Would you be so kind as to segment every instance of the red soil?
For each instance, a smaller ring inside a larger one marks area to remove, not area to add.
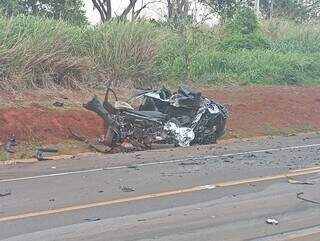
[[[207,89],[201,89],[202,93],[226,106],[230,114],[228,125],[228,137],[265,135],[268,130],[288,130],[292,129],[309,130],[320,130],[320,87],[227,87],[229,88]],[[68,127],[88,137],[96,137],[103,134],[103,124],[100,118],[93,113],[83,110],[54,109],[41,106],[41,103],[34,103],[31,99],[31,104],[26,107],[7,107],[0,110],[0,141],[5,141],[10,135],[14,134],[19,141],[32,141],[36,140],[50,144],[61,142],[69,138],[69,134]]]

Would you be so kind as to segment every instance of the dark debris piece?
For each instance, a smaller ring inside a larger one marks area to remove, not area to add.
[[[135,189],[127,186],[120,186],[120,189],[124,192],[131,192],[135,191]]]
[[[8,192],[4,193],[0,193],[0,197],[3,197],[11,195],[11,192]]]
[[[179,165],[183,166],[198,165],[203,165],[206,163],[202,162],[182,162],[177,165]]]
[[[58,107],[64,107],[64,102],[57,101],[53,103],[53,106]]]
[[[14,153],[15,151],[15,146],[17,146],[17,143],[15,137],[11,137],[13,138],[10,138],[6,144],[4,145],[4,149],[9,153]]]
[[[319,204],[320,206],[320,202],[311,200],[303,197],[301,196],[305,193],[302,192],[300,192],[296,194],[296,197],[301,200],[315,204]]]
[[[84,219],[85,221],[92,222],[102,220],[99,218],[88,218]]]

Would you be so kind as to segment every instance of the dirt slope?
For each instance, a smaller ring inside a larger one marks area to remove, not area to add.
[[[226,106],[230,114],[226,138],[235,137],[245,137],[261,135],[283,134],[293,132],[320,130],[320,87],[227,87],[229,88],[206,89],[199,89],[202,93]],[[84,110],[81,106],[81,103],[89,99],[90,93],[83,94],[79,93],[74,94],[66,100],[64,96],[58,93],[42,94],[36,92],[31,94],[19,95],[18,102],[13,100],[16,98],[13,94],[1,93],[0,99],[0,103],[6,103],[9,98],[11,103],[0,110],[0,141],[4,142],[10,135],[14,134],[19,141],[40,141],[44,143],[53,144],[64,141],[69,138],[68,128],[71,128],[89,137],[96,137],[103,133],[103,124],[99,117],[94,114]],[[65,100],[65,108],[53,108],[52,103],[58,99]],[[130,91],[122,88],[120,98],[123,96],[127,97]]]

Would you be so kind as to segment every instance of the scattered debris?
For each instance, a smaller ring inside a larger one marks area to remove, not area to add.
[[[105,140],[105,144],[111,147],[119,146],[126,151],[150,149],[156,145],[169,144],[176,146],[186,146],[198,144],[206,144],[215,143],[217,139],[223,135],[225,131],[225,127],[228,114],[225,108],[221,105],[201,95],[201,93],[195,93],[185,87],[180,87],[175,93],[171,94],[171,92],[165,88],[154,91],[148,91],[132,97],[127,103],[118,101],[116,95],[112,89],[108,88],[103,103],[100,102],[96,96],[90,101],[84,105],[85,108],[96,113],[104,120],[106,128]],[[134,110],[128,103],[139,100],[144,102],[139,106],[138,110]],[[115,96],[116,101],[113,106],[109,101],[109,91]]]
[[[138,166],[136,165],[129,165],[131,166],[127,166],[127,168],[138,170],[140,170]]]
[[[4,149],[9,153],[15,153],[15,148],[17,144],[16,140],[14,136],[12,136],[12,137],[8,139],[7,143],[4,145]]]
[[[120,186],[120,189],[124,192],[131,192],[135,191],[135,189],[127,186]]]
[[[64,107],[64,102],[57,101],[53,103],[53,106],[58,107]]]
[[[85,221],[92,222],[102,220],[99,218],[88,218],[84,219]]]
[[[36,157],[38,161],[51,160],[47,158],[46,158],[44,154],[47,153],[57,153],[58,151],[58,149],[56,148],[38,148],[36,151]]]
[[[8,192],[4,193],[0,193],[0,197],[3,197],[11,195],[11,192]]]
[[[266,221],[267,224],[276,225],[280,224],[279,223],[279,221],[275,219],[271,218],[268,218]]]
[[[112,149],[112,148],[103,144],[99,143],[95,144],[91,143],[88,143],[90,147],[97,151],[97,152],[104,153],[109,153]]]
[[[251,158],[255,158],[258,157],[254,154],[249,154],[248,157]]]
[[[300,197],[305,193],[302,192],[300,192],[296,194],[296,197],[301,200],[315,204],[320,204],[320,202],[311,200],[309,199],[307,199],[303,197]]]
[[[203,188],[210,190],[210,189],[214,189],[218,186],[214,185],[204,185]]]
[[[124,142],[120,145],[123,151],[130,151],[135,149],[133,145],[129,142]]]
[[[112,148],[102,143],[93,143],[86,138],[75,132],[69,128],[68,129],[68,130],[71,136],[72,137],[76,140],[81,141],[86,143],[92,148],[98,152],[105,153],[109,153],[112,149]]]
[[[154,150],[155,149],[166,149],[175,147],[175,144],[165,144],[153,143],[150,145],[150,149]]]
[[[309,185],[313,185],[315,183],[306,181],[300,181],[295,179],[289,178],[288,181],[288,183],[293,184]]]
[[[139,219],[136,221],[141,222],[147,221],[147,219]]]
[[[177,165],[179,165],[183,166],[196,165],[203,165],[206,163],[202,162],[182,162]]]

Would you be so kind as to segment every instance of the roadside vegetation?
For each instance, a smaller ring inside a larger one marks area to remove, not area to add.
[[[32,88],[79,88],[86,87],[95,88],[109,85],[143,87],[165,84],[170,85],[189,82],[204,85],[243,85],[252,84],[299,85],[320,83],[320,24],[303,23],[275,18],[258,22],[252,10],[241,8],[223,24],[212,27],[204,24],[187,23],[178,28],[166,23],[143,20],[127,21],[116,19],[94,27],[85,23],[75,24],[64,21],[32,16],[19,15],[11,17],[0,17],[0,90],[18,90]]]

